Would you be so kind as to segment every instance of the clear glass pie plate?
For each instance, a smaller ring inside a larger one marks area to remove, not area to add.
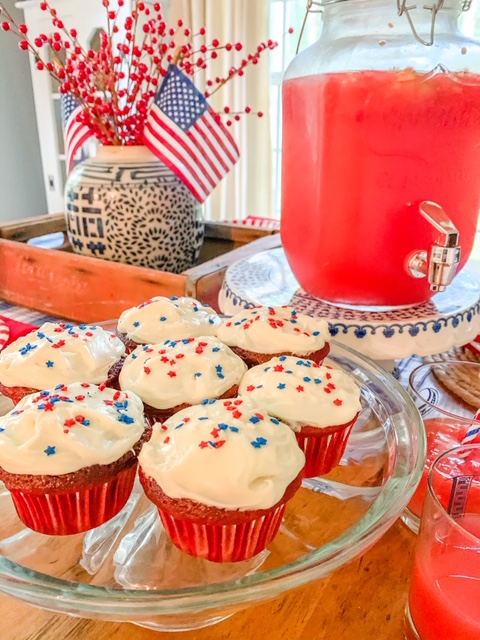
[[[266,550],[251,560],[239,563],[218,564],[186,555],[171,544],[162,529],[156,509],[147,501],[138,483],[126,507],[112,520],[100,527],[84,534],[62,537],[50,537],[26,529],[16,515],[8,492],[0,483],[0,590],[35,606],[80,617],[116,621],[127,621],[158,630],[187,630],[214,624],[240,610],[327,575],[365,552],[380,538],[404,510],[421,477],[425,453],[425,436],[422,421],[410,397],[389,373],[353,350],[332,342],[327,364],[347,370],[361,386],[363,408],[340,465],[326,476],[304,480],[302,487],[288,504],[280,532]],[[8,409],[5,398],[1,408]]]

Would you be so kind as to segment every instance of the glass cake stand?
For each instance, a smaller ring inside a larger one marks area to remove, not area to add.
[[[333,341],[327,364],[344,369],[354,377],[361,388],[362,410],[340,465],[326,476],[304,480],[302,487],[288,504],[280,532],[266,550],[251,560],[239,563],[217,564],[186,555],[173,546],[164,533],[155,508],[147,500],[138,484],[125,508],[108,523],[84,534],[62,537],[50,537],[26,529],[16,515],[8,491],[0,485],[0,591],[41,608],[86,618],[130,622],[161,631],[189,630],[214,624],[249,606],[274,598],[291,589],[322,578],[365,552],[379,539],[401,514],[418,484],[423,468],[425,452],[425,435],[420,417],[411,399],[390,374],[362,355]],[[3,410],[9,409],[3,397]]]

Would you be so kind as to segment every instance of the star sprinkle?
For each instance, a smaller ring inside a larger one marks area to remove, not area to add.
[[[56,452],[56,447],[51,445],[49,445],[44,451],[44,452],[47,456],[54,455]]]

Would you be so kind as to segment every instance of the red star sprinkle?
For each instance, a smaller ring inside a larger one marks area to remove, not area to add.
[[[264,416],[263,415],[259,413],[255,413],[255,416],[261,420],[264,420]]]
[[[59,340],[57,343],[53,344],[52,343],[52,348],[60,348],[65,345],[65,340]]]
[[[77,395],[79,396],[75,396],[75,400],[79,401],[83,401],[85,398],[85,396],[83,395]]]
[[[302,392],[304,391],[304,387],[300,385],[299,384],[296,388],[296,389],[298,392]]]
[[[203,348],[201,346],[197,346],[199,347],[196,347],[195,352],[196,353],[198,354],[202,354],[203,352]]]
[[[182,353],[180,353],[175,356],[178,359],[180,359],[184,357],[184,354]]]
[[[233,414],[232,414],[234,418],[238,418],[237,419],[241,418],[242,414],[240,411],[236,410],[234,410]]]
[[[50,402],[46,402],[44,406],[44,410],[47,411],[53,411],[55,406],[54,404]]]
[[[161,426],[161,430],[165,431],[169,429],[168,428],[166,425],[162,424]]]
[[[172,378],[175,377],[176,377],[177,374],[173,371],[169,371],[168,374],[168,376]]]
[[[333,402],[336,406],[340,406],[344,403],[343,402],[342,400],[337,398]]]
[[[220,440],[215,443],[217,449],[218,448],[219,448],[224,445],[226,441],[224,440]]]
[[[75,425],[75,420],[73,419],[66,419],[64,422],[64,426],[67,427],[71,427]]]
[[[246,390],[250,392],[254,390],[256,387],[253,385],[248,385],[246,389]]]
[[[204,448],[208,448],[209,444],[209,443],[205,441],[201,441],[199,444],[199,447],[203,449]]]
[[[146,375],[147,373],[147,375],[151,373],[151,370],[148,366],[144,366],[144,371]]]
[[[331,393],[331,389],[327,388],[329,387],[324,387],[323,389],[325,393],[329,393],[327,394]]]
[[[75,421],[81,423],[85,420],[85,417],[81,415],[77,415],[76,417],[75,415]]]
[[[168,436],[166,436],[163,442],[165,443],[163,444],[167,444],[170,440],[170,437]]]
[[[328,371],[326,374],[326,378],[329,379],[331,379],[332,376],[331,375]]]
[[[284,367],[281,365],[275,365],[274,367],[274,371],[276,372],[280,372],[284,371]]]
[[[234,405],[238,405],[237,406],[242,404],[242,400],[240,399],[238,399],[234,401]]]
[[[170,359],[166,356],[162,356],[160,360],[161,360],[161,362],[165,363],[169,363]]]
[[[104,391],[106,388],[106,383],[104,382],[100,384],[98,388],[100,391]]]
[[[333,383],[329,383],[328,382],[327,387],[333,390],[337,388],[336,387]]]
[[[184,417],[184,422],[186,423],[190,421],[190,419],[191,418],[187,417],[185,419]]]
[[[93,336],[93,333],[89,331],[84,334],[89,337]]]
[[[215,428],[211,431],[211,435],[215,438],[218,438],[219,436],[219,431],[221,431],[217,428]]]
[[[119,399],[121,396],[121,392],[117,390],[114,394],[113,399],[115,401],[119,400]]]
[[[81,383],[81,386],[84,388],[89,388],[90,386],[90,384],[88,383]]]

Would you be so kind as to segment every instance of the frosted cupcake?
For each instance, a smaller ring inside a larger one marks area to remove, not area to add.
[[[150,422],[163,422],[176,412],[190,405],[197,404],[206,399],[217,398],[229,398],[237,395],[239,383],[247,369],[245,364],[230,348],[214,337],[203,337],[197,338],[184,338],[180,340],[166,340],[162,344],[139,346],[126,357],[119,379],[121,389],[134,391],[144,402],[146,415]]]
[[[114,387],[118,385],[118,377],[125,352],[125,346],[115,334],[97,326],[82,324],[53,323],[47,322],[37,329],[11,343],[0,352],[0,392],[16,403],[24,396],[45,389],[53,388],[58,384],[70,384],[76,382],[87,382],[98,384],[105,382],[109,386]]]
[[[242,311],[222,323],[217,331],[217,336],[245,361],[249,367],[260,364],[280,355],[294,355],[312,360],[320,364],[329,352],[328,339],[329,335],[328,324],[326,320],[311,317],[297,312],[292,307],[284,306],[282,307],[258,307]]]
[[[279,529],[286,505],[301,485],[301,472],[305,459],[290,428],[257,408],[248,400],[238,398],[234,400],[215,401],[191,407],[176,414],[163,425],[154,425],[151,440],[144,445],[139,455],[139,476],[147,496],[157,507],[166,532],[177,547],[188,554],[217,562],[235,562],[251,558],[260,552],[273,540]]]
[[[221,319],[212,307],[203,304],[191,297],[174,297],[170,298],[160,296],[149,299],[136,307],[125,310],[119,318],[117,329],[125,343],[129,352],[140,344],[156,344],[168,339],[174,340],[191,337],[215,335],[217,327],[221,324]]]
[[[55,535],[74,534],[94,528],[110,519],[122,509],[131,493],[136,473],[138,451],[143,441],[149,434],[145,427],[142,402],[136,395],[86,383],[75,383],[70,385],[60,385],[55,389],[24,397],[13,410],[0,418],[0,479],[10,491],[18,515],[27,527],[44,534]]]
[[[239,387],[239,393],[257,403],[279,419],[290,425],[294,431],[299,445],[306,454],[305,477],[311,477],[327,473],[338,464],[344,452],[348,438],[361,408],[359,387],[350,375],[341,370],[317,364],[312,361],[288,356],[281,356],[261,365],[251,368],[245,375]]]

